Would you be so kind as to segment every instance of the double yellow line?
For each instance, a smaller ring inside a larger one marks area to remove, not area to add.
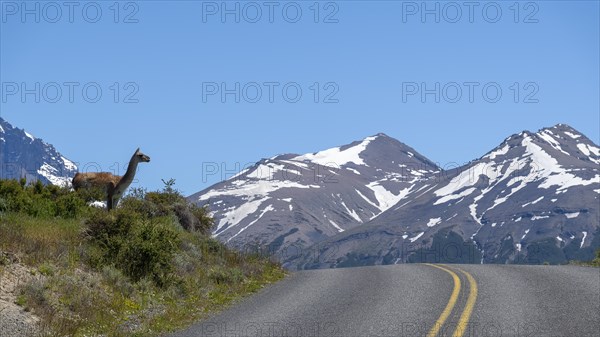
[[[447,266],[443,266],[431,264],[425,264],[440,269],[448,273],[452,276],[454,283],[454,287],[447,305],[433,327],[428,333],[427,337],[435,337],[439,334],[440,330],[450,315],[455,306],[459,296],[461,288],[461,281],[458,275],[454,271],[450,270]],[[478,291],[477,284],[474,278],[467,272],[459,268],[454,267],[467,277],[470,289],[468,298],[455,330],[452,336],[455,337],[462,337],[466,331],[476,300]]]

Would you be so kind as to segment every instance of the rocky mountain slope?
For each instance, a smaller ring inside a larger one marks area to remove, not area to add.
[[[367,223],[325,240],[313,249],[319,253],[294,258],[289,264],[298,268],[317,268],[410,262],[525,263],[563,263],[571,259],[592,259],[594,249],[600,246],[599,212],[600,204],[600,148],[589,139],[569,126],[560,124],[534,133],[525,131],[508,138],[496,148],[477,160],[455,170],[435,173],[425,183],[424,192],[400,202]]]
[[[71,161],[59,153],[52,145],[47,143],[42,140],[31,135],[24,130],[15,127],[0,117],[0,178],[5,179],[18,179],[25,177],[29,181],[41,180],[43,183],[59,185],[69,184],[71,179],[77,171],[77,166]]]
[[[318,152],[301,155],[287,154],[261,160],[252,167],[227,180],[189,197],[190,201],[209,206],[217,222],[217,227],[214,233],[216,237],[232,246],[245,250],[260,248],[278,256],[282,260],[287,260],[310,245],[370,221],[399,202],[418,192],[421,180],[440,170],[437,166],[408,146],[382,133],[350,144]]]

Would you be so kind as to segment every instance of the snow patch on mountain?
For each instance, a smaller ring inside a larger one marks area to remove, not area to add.
[[[371,201],[371,200],[364,195],[357,189],[355,189],[356,193],[363,199],[372,206],[378,209],[379,209],[379,206]]]
[[[450,182],[438,190],[434,191],[434,194],[439,197],[442,197],[457,193],[459,191],[465,188],[473,186],[478,181],[479,175],[478,173],[475,177],[474,173],[485,172],[487,165],[486,163],[479,163],[472,167],[467,170],[460,172],[458,176],[454,177]]]
[[[565,213],[564,215],[568,218],[570,219],[578,217],[580,214],[580,212],[574,212],[570,213]]]
[[[360,154],[364,151],[371,141],[375,140],[378,137],[374,136],[365,138],[361,143],[343,150],[339,147],[337,147],[311,154],[306,154],[292,158],[296,161],[309,161],[320,165],[327,166],[340,167],[349,163],[367,166],[360,156]]]
[[[49,163],[44,163],[37,171],[37,173],[46,178],[52,184],[58,186],[69,187],[71,184],[71,178],[59,175],[59,171],[54,167],[48,164]]]
[[[224,229],[233,227],[237,225],[241,221],[249,215],[255,213],[263,202],[270,198],[266,197],[265,198],[261,198],[247,201],[239,206],[240,207],[235,207],[228,211],[223,213],[223,217],[219,221],[217,225],[217,229],[215,231],[215,236],[220,235]],[[230,226],[225,227],[228,223]]]
[[[600,148],[595,147],[588,144],[580,143],[578,145],[577,143],[577,148],[593,162],[597,164],[600,164],[600,159],[595,159],[592,155],[592,154],[597,157],[600,156]]]
[[[71,170],[75,171],[77,170],[77,166],[71,161],[66,158],[61,156],[61,158],[65,167],[67,170]]]
[[[531,159],[533,164],[532,171],[529,175],[528,181],[533,181],[542,180],[542,183],[538,186],[546,189],[553,186],[559,186],[556,191],[562,191],[574,186],[584,186],[600,182],[600,175],[596,175],[593,179],[587,180],[570,173],[559,165],[557,160],[544,151],[541,147],[534,143],[530,137],[524,137],[523,144],[526,148],[527,153]]]
[[[409,194],[412,189],[415,186],[413,185],[400,191],[397,195],[389,191],[382,186],[381,186],[379,180],[365,185],[374,192],[375,197],[378,202],[378,207],[381,212],[383,212],[395,205]]]
[[[577,139],[581,137],[581,135],[575,134],[568,131],[564,131],[564,133],[574,139]]]
[[[433,205],[437,205],[445,203],[451,200],[459,199],[467,196],[473,193],[476,189],[477,188],[470,187],[472,188],[468,188],[457,194],[451,194],[444,196],[435,201]]]
[[[523,208],[528,206],[531,205],[535,204],[544,199],[544,196],[542,196],[533,201],[526,203],[522,205]]]
[[[349,167],[345,167],[346,169],[358,175],[360,175],[360,172],[354,169]]]
[[[515,184],[517,182],[519,182],[519,184],[511,189],[509,193],[503,197],[497,198],[494,200],[494,204],[487,210],[490,210],[505,202],[513,195],[520,190],[526,187],[527,186],[527,182],[523,179],[519,177],[510,180],[507,184],[507,186],[511,186]]]
[[[341,204],[349,215],[357,221],[362,223],[363,222],[361,218],[359,216],[354,209],[351,210],[342,200]]]
[[[582,236],[583,234],[582,240],[580,246],[580,248],[582,248],[585,242],[587,236],[587,232],[586,231],[582,231]]]
[[[284,165],[280,165],[273,163],[268,163],[266,164],[261,164],[256,167],[252,172],[246,175],[246,178],[254,179],[271,180],[275,180],[275,174],[280,171],[284,171]]]
[[[501,155],[506,155],[508,152],[510,148],[508,144],[505,144],[503,147],[497,150],[493,151],[484,157],[484,158],[488,158],[493,160],[497,157]]]
[[[434,227],[436,225],[441,223],[441,217],[437,217],[439,218],[433,218],[428,221],[427,226],[430,227]]]
[[[423,236],[424,232],[420,232],[420,233],[413,237],[408,240],[412,243],[413,243],[417,240],[422,236]]]
[[[544,140],[549,144],[555,149],[567,155],[569,155],[569,153],[563,150],[560,144],[557,140],[552,137],[554,135],[551,131],[547,129],[537,133],[538,136]]]
[[[271,181],[258,180],[254,181],[246,180],[238,180],[234,182],[237,187],[223,190],[211,190],[206,193],[201,195],[198,200],[201,201],[216,197],[223,196],[254,197],[263,197],[269,195],[269,194],[282,188],[299,188],[303,189],[316,188],[320,188],[320,185],[303,185],[299,183],[291,181]]]
[[[332,220],[330,218],[329,221],[338,231],[338,232],[342,232],[345,230],[343,229]]]
[[[26,136],[26,137],[30,139],[30,141],[34,141],[36,138],[32,135],[25,131],[23,131]]]
[[[239,230],[237,233],[230,237],[227,241],[228,242],[239,235],[240,234],[248,228],[256,223],[259,219],[263,217],[265,213],[269,212],[274,210],[273,205],[268,205],[268,206],[264,208],[262,212],[251,222],[247,225]]]
[[[477,203],[475,202],[469,205],[469,211],[471,216],[475,221],[477,223],[481,226],[483,226],[483,225],[480,220],[480,219],[477,215]],[[480,196],[482,196],[481,194]]]

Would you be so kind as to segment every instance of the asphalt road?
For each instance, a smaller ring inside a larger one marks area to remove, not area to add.
[[[295,272],[285,279],[234,305],[229,309],[174,335],[178,337],[189,336],[233,337],[250,336],[337,336],[342,337],[395,336],[554,336],[600,336],[600,268],[565,266],[469,265],[448,265],[404,264],[396,265]]]

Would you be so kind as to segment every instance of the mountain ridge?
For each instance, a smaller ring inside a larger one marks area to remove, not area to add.
[[[596,207],[581,207],[572,231],[557,232],[556,227],[564,226],[564,218],[575,219],[573,204],[593,205],[598,198],[600,179],[598,172],[600,150],[594,142],[570,126],[562,123],[533,132],[525,130],[509,136],[491,151],[453,170],[444,170],[409,146],[382,133],[337,147],[302,155],[282,154],[259,163],[234,178],[245,180],[262,165],[289,165],[296,166],[306,164],[322,167],[329,177],[335,178],[344,173],[339,182],[350,186],[331,193],[316,181],[293,190],[280,189],[277,193],[278,200],[289,200],[289,209],[256,205],[255,209],[236,213],[238,222],[231,226],[230,218],[220,216],[225,212],[232,214],[245,205],[248,198],[226,203],[226,208],[213,207],[225,201],[221,195],[243,190],[245,183],[233,184],[231,180],[219,183],[191,196],[189,200],[208,206],[221,224],[214,234],[237,247],[246,247],[250,242],[258,246],[265,246],[291,268],[317,268],[345,266],[349,260],[361,260],[347,255],[362,254],[362,262],[376,264],[389,263],[398,242],[423,243],[423,248],[430,246],[435,236],[443,235],[471,243],[484,262],[514,262],[527,246],[529,237],[540,239],[548,237],[545,232],[556,232],[566,246],[576,241],[586,250],[597,236],[590,222],[599,213]],[[297,251],[311,251],[330,258],[315,264],[296,256],[282,255],[286,248],[293,247]],[[518,221],[548,223],[542,234],[526,234],[515,225]],[[509,237],[513,240],[511,251],[500,258],[489,255]],[[537,193],[567,193],[556,198],[559,204],[546,204],[552,197],[546,194],[544,202]],[[269,175],[270,181],[282,184],[286,178]],[[299,234],[306,231],[307,224],[321,235]],[[565,215],[550,220],[549,209]],[[233,239],[226,232],[241,224]],[[335,241],[336,254],[323,246]],[[394,262],[410,262],[410,258],[395,256]],[[264,185],[264,177],[254,174],[253,179]],[[526,220],[518,220],[521,209],[525,210]],[[455,209],[456,214],[444,214],[444,208]],[[529,210],[536,205],[544,205],[544,210]],[[471,181],[461,176],[471,170]],[[494,234],[488,228],[502,228]],[[211,194],[212,201],[207,202],[206,194]],[[338,230],[332,231],[324,228],[332,226]],[[250,234],[240,240],[239,234]],[[458,179],[458,185],[448,183]],[[519,203],[528,205],[516,209]]]
[[[254,165],[231,178],[190,196],[189,200],[202,205],[209,205],[218,223],[215,235],[229,242],[243,232],[251,233],[250,239],[238,241],[241,245],[254,240],[269,244],[283,240],[282,244],[275,248],[276,252],[284,243],[304,246],[367,221],[393,205],[397,199],[410,192],[406,188],[410,181],[417,180],[425,173],[440,170],[435,165],[410,147],[384,134],[378,134],[345,145],[302,155],[284,154],[261,160]],[[263,202],[276,198],[280,210],[289,209],[288,214],[281,216],[275,215],[277,204],[264,207]],[[267,226],[274,228],[274,234],[254,233],[246,230],[252,227]],[[300,230],[288,224],[301,222]],[[272,222],[262,216],[270,212]],[[390,153],[394,154],[393,159],[386,159]],[[241,230],[232,234],[235,226]],[[222,199],[209,201],[216,197]]]
[[[593,142],[572,128],[560,124],[534,133],[527,131],[512,135],[495,148],[479,158],[451,172],[445,172],[446,180],[437,178],[429,184],[431,193],[383,213],[369,223],[330,239],[335,243],[322,242],[321,245],[335,245],[336,253],[332,255],[327,249],[319,248],[320,254],[329,256],[327,263],[300,262],[302,267],[317,268],[345,265],[349,258],[356,259],[353,254],[362,255],[363,262],[371,259],[374,264],[386,263],[384,256],[389,254],[388,260],[393,258],[410,263],[410,257],[397,249],[405,244],[404,240],[423,242],[422,249],[430,249],[440,228],[457,232],[461,240],[460,244],[468,244],[471,240],[482,255],[481,262],[513,262],[526,259],[521,253],[526,244],[549,239],[557,241],[543,244],[556,255],[553,262],[564,262],[570,258],[593,258],[593,248],[600,245],[598,238],[598,198],[600,183],[597,154],[600,150]],[[347,237],[352,235],[357,237],[366,236],[377,237],[378,245],[367,242],[361,247],[361,242]],[[504,240],[512,240],[512,248],[502,247]],[[372,254],[386,243],[383,254]],[[402,240],[393,240],[387,237],[391,233]],[[496,255],[490,256],[490,251],[502,251]],[[580,245],[578,250],[568,245]],[[533,228],[539,228],[536,232],[528,233]],[[397,225],[407,221],[410,225]],[[568,226],[569,230],[557,230]],[[559,253],[553,246],[559,246]],[[549,152],[555,156],[545,156]],[[562,140],[559,145],[556,139]],[[532,238],[538,241],[527,241]]]

